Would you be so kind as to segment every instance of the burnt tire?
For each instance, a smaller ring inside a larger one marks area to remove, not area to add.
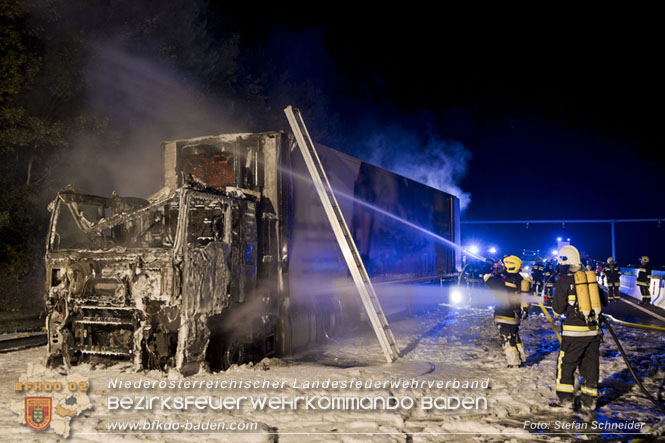
[[[322,325],[323,331],[327,339],[333,339],[339,337],[341,334],[344,316],[341,301],[338,297],[335,297],[327,301],[324,305],[326,309],[321,313]]]
[[[245,345],[237,341],[231,341],[224,346],[222,352],[221,359],[222,369],[226,370],[233,365],[242,365],[245,361],[246,358]]]
[[[291,355],[293,350],[293,344],[292,340],[293,326],[291,316],[291,310],[288,305],[282,307],[280,314],[280,318],[277,325],[276,332],[276,351],[279,356],[284,356]]]

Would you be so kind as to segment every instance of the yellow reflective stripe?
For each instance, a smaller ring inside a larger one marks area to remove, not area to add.
[[[516,320],[519,318],[515,317],[512,317],[496,315],[495,318],[495,319],[512,320]]]
[[[576,297],[573,293],[573,295],[569,295],[568,297],[568,301],[576,301]]]
[[[516,288],[517,286],[516,284],[509,282],[505,282],[505,286],[512,287],[512,288]]]
[[[583,386],[581,387],[581,391],[584,395],[585,394],[596,397],[598,394],[598,390],[595,388],[590,388]]]
[[[594,336],[599,335],[599,331],[597,330],[590,330],[588,331],[564,331],[563,330],[562,335],[572,337],[577,337]]]
[[[638,272],[646,272],[646,269],[644,268],[640,268],[639,267]]]
[[[557,383],[556,386],[556,391],[563,392],[567,392],[574,393],[574,385],[564,384]]]
[[[590,326],[582,326],[568,325],[564,324],[563,326],[563,330],[566,331],[591,331],[596,330],[598,329],[598,325]]]
[[[638,281],[635,283],[639,286],[650,286],[648,282],[644,282]]]
[[[502,323],[516,325],[520,322],[518,318],[513,317],[499,316],[495,316],[494,319],[496,323]]]
[[[557,387],[557,389],[560,384],[561,374],[561,369],[562,363],[565,353],[565,352],[560,350],[558,359],[557,368],[557,377],[556,381]]]

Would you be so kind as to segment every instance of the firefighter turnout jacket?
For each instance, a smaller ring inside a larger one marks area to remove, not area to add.
[[[615,263],[611,264],[605,264],[602,271],[602,275],[605,279],[606,285],[609,287],[613,286],[620,287],[620,283],[621,271],[619,266]]]
[[[548,287],[554,287],[554,280],[555,282],[554,275],[556,270],[552,262],[546,262],[548,263],[544,266],[543,275],[543,279]]]
[[[562,325],[562,336],[576,340],[577,339],[587,340],[595,337],[599,335],[599,323],[597,317],[595,322],[590,322],[588,325],[584,316],[579,310],[574,275],[572,272],[568,272],[561,276],[556,284],[552,307],[555,313],[560,316],[565,315],[565,319]],[[603,291],[599,287],[599,292],[602,306],[607,306],[607,299]]]
[[[494,291],[496,291],[497,295],[500,299],[495,308],[494,313],[494,319],[495,323],[519,326],[520,322],[522,306],[520,298],[516,296],[521,293],[521,288],[523,277],[518,273],[513,274],[507,273],[503,273],[491,277],[487,281],[487,286]],[[509,296],[515,294],[514,299]]]
[[[648,263],[644,264],[640,264],[640,268],[638,269],[638,273],[636,283],[639,286],[644,286],[649,287],[651,282],[651,274],[652,272],[651,265]]]
[[[543,273],[545,269],[545,267],[541,261],[541,263],[535,262],[533,265],[531,275],[533,281],[536,282],[542,282],[543,280]]]

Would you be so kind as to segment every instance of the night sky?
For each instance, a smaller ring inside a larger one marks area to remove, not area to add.
[[[325,123],[315,116],[309,118],[324,143],[363,158],[362,148],[352,142],[371,130],[396,124],[408,131],[427,133],[462,143],[472,154],[465,176],[457,184],[471,195],[471,202],[462,219],[665,218],[665,198],[660,186],[665,168],[663,125],[664,90],[662,60],[662,37],[647,11],[616,11],[616,16],[562,12],[534,13],[530,21],[516,18],[530,11],[517,11],[511,20],[487,10],[468,15],[453,11],[429,10],[358,13],[349,9],[327,10],[317,17],[276,8],[250,12],[242,6],[212,5],[210,16],[239,31],[256,68],[270,62],[273,75],[286,72],[292,82],[308,82],[321,94],[332,129],[321,130]],[[462,231],[466,241],[474,238],[499,245],[502,250],[549,249],[556,235],[573,236],[573,242],[595,257],[605,259],[609,253],[609,227],[579,228],[570,227],[550,226],[541,231],[469,229]],[[617,231],[619,261],[635,263],[637,255],[649,254],[654,262],[665,262],[665,233],[654,225],[623,227]]]

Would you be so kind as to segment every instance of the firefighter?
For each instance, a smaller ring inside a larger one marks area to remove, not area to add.
[[[493,271],[495,262],[496,261],[491,258],[486,258],[483,266],[482,269],[483,276],[487,274],[491,274]]]
[[[472,267],[471,274],[472,279],[473,287],[478,287],[482,285],[483,280],[483,266],[480,262],[476,262]]]
[[[639,287],[641,292],[642,298],[641,304],[643,305],[652,303],[651,302],[650,286],[651,280],[651,266],[649,263],[649,256],[641,256],[640,267],[638,270],[638,274],[637,278],[636,283]]]
[[[469,263],[466,268],[464,275],[466,283],[467,289],[473,288],[479,285],[481,281],[481,277],[478,276],[480,271],[478,265],[475,263]]]
[[[604,285],[605,285],[605,280],[606,282],[604,271],[604,265],[602,262],[598,261],[596,263],[596,273],[598,277],[598,283]]]
[[[605,282],[608,290],[608,296],[609,302],[614,302],[619,301],[620,297],[620,282],[621,270],[614,260],[612,256],[607,259],[607,264],[603,267],[602,272],[602,278]]]
[[[607,306],[607,301],[603,292],[597,285],[594,274],[590,279],[589,273],[585,273],[578,250],[571,245],[565,245],[559,252],[559,262],[561,275],[556,284],[552,308],[557,316],[566,315],[562,325],[562,340],[557,362],[556,379],[556,390],[559,406],[573,406],[575,397],[575,372],[578,367],[581,378],[581,388],[580,405],[583,411],[591,411],[595,409],[598,392],[600,331],[599,324],[600,306]],[[597,289],[596,300],[590,302],[593,283]],[[588,309],[595,304],[596,308]]]
[[[544,301],[547,303],[551,301],[555,280],[554,276],[555,272],[555,259],[553,258],[546,262],[543,272],[543,277],[545,288],[545,297]]]
[[[545,268],[544,264],[542,262],[542,258],[538,255],[532,269],[531,276],[533,281],[536,295],[539,295],[542,289],[543,283],[543,272]]]
[[[503,258],[503,269],[499,268],[497,272],[484,276],[488,287],[495,291],[499,300],[494,311],[494,321],[499,330],[502,346],[507,360],[508,368],[523,367],[526,360],[526,354],[519,335],[520,318],[528,312],[528,305],[522,304],[519,294],[523,292],[529,292],[528,281],[523,279],[519,272],[522,265],[522,260],[512,254]]]

